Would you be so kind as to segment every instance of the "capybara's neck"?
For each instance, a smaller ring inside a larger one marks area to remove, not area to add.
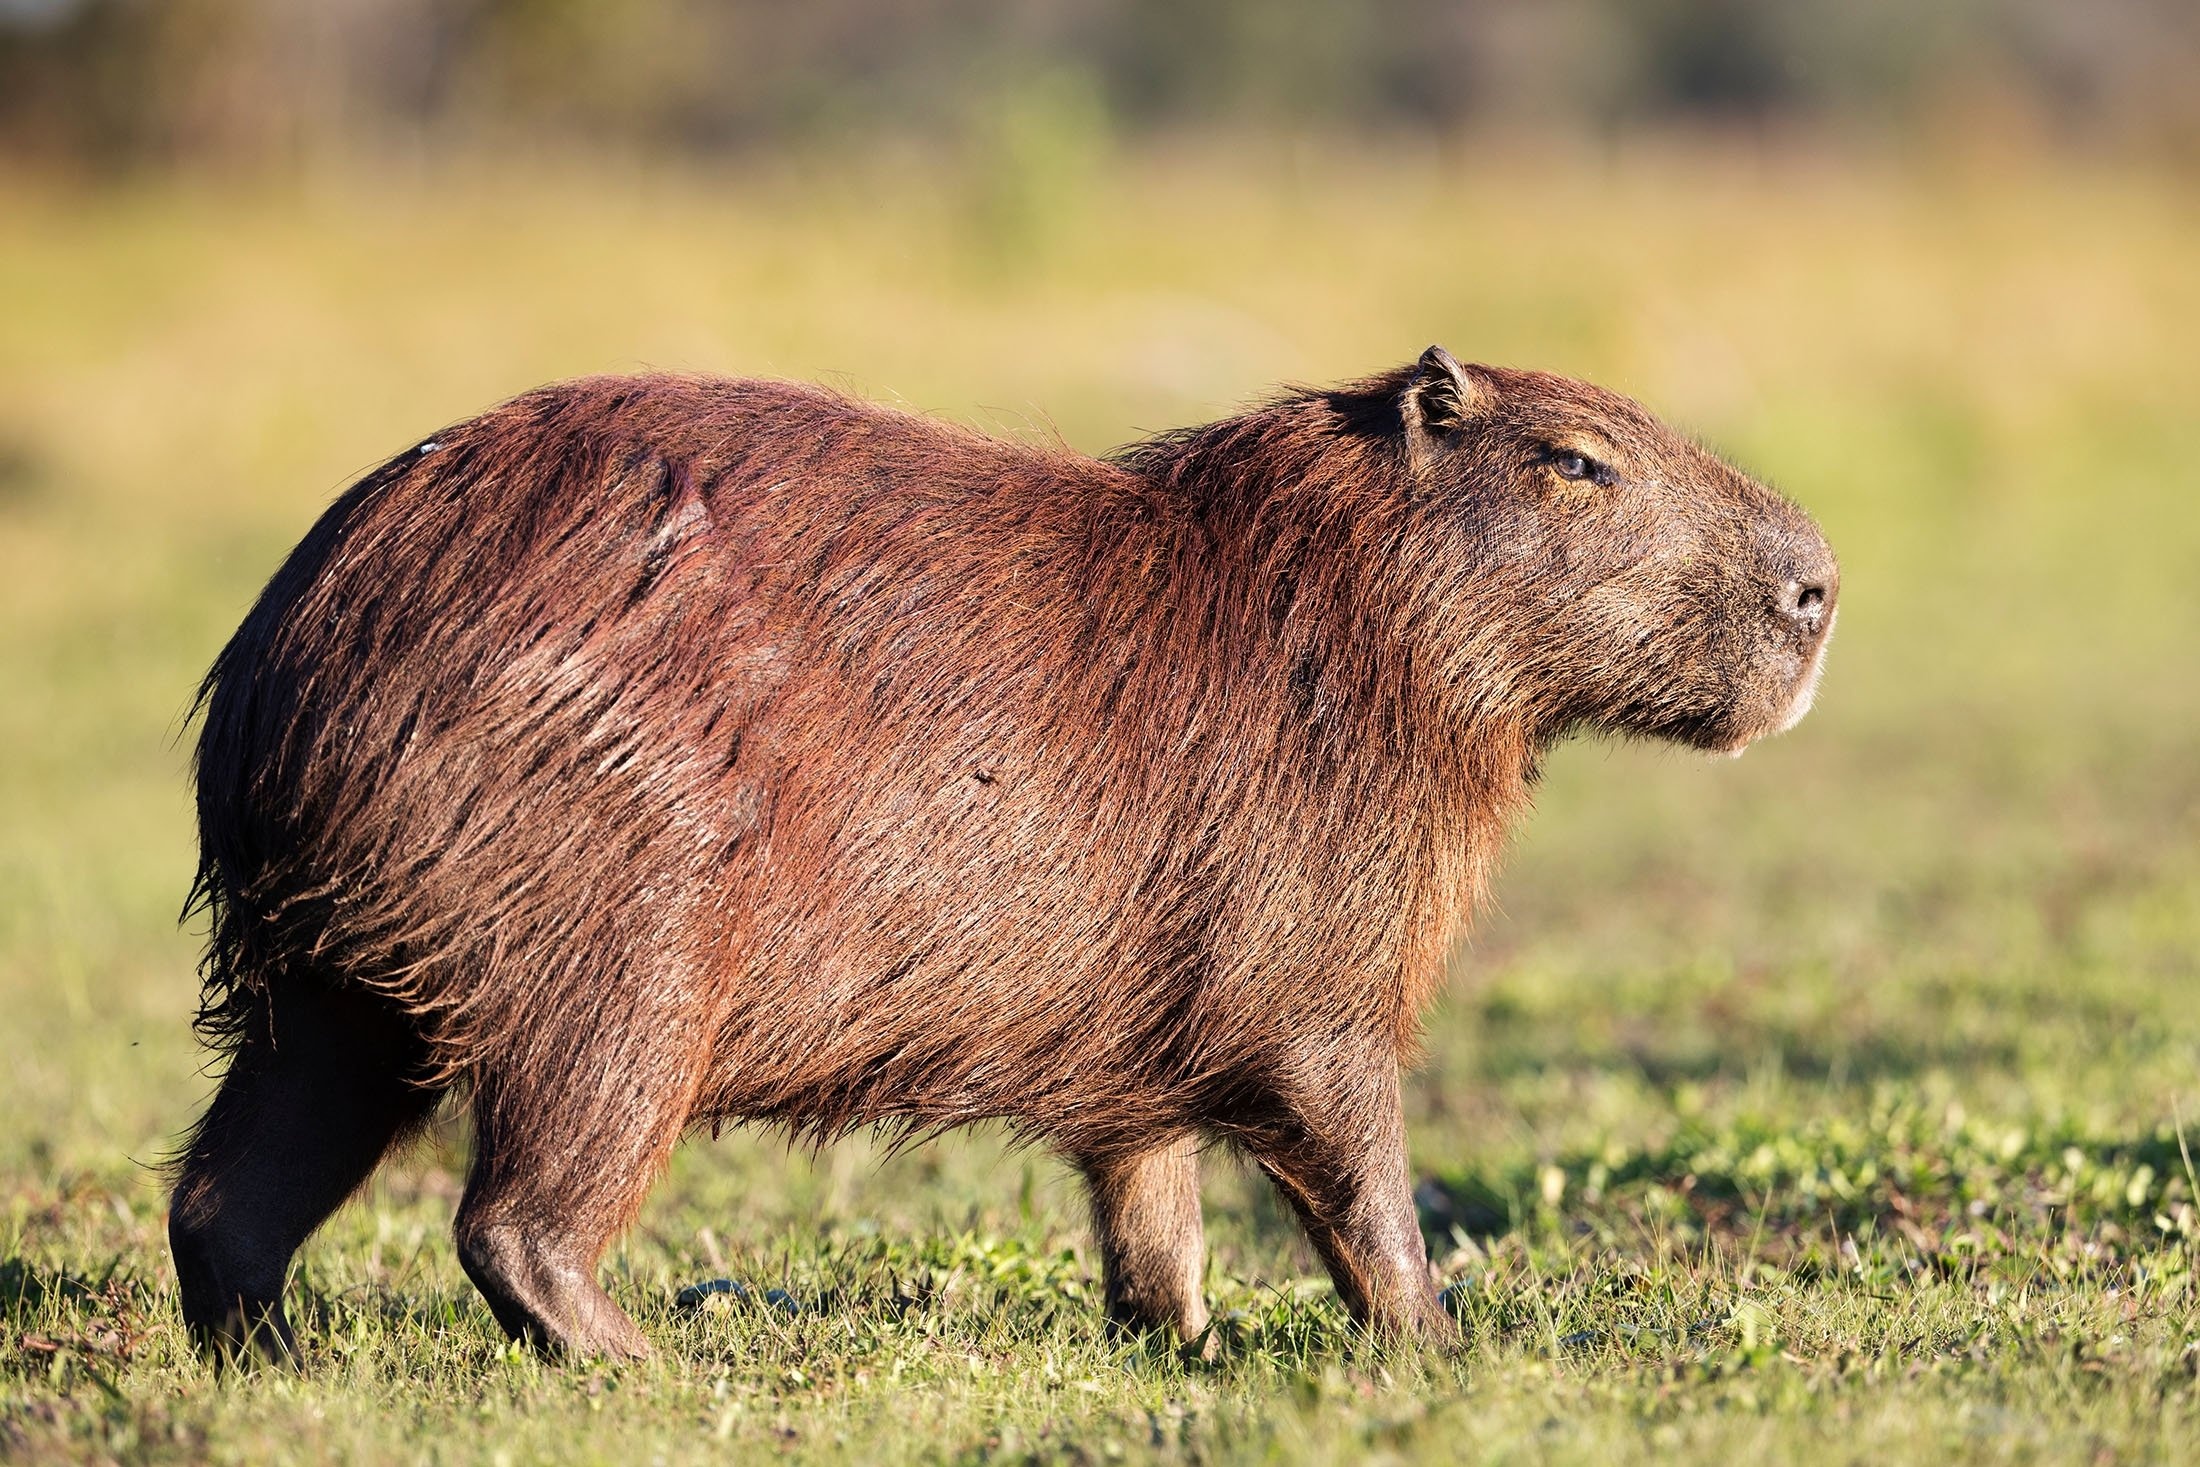
[[[1262,750],[1277,788],[1248,792],[1300,824],[1287,838],[1365,854],[1405,900],[1396,934],[1409,985],[1400,1017],[1408,1019],[1440,972],[1443,952],[1485,887],[1509,827],[1525,807],[1539,752],[1534,709],[1515,702],[1501,642],[1476,636],[1470,608],[1430,605],[1427,580],[1410,572],[1416,534],[1413,487],[1395,431],[1395,384],[1384,379],[1334,391],[1293,395],[1234,418],[1148,440],[1118,452],[1113,462],[1139,476],[1183,541],[1175,593],[1196,607],[1212,655],[1249,715],[1232,735],[1235,754],[1254,754],[1270,729],[1274,743]]]
[[[1477,547],[1435,548],[1396,426],[1397,373],[1338,389],[1295,394],[1232,418],[1151,438],[1118,451],[1112,461],[1135,474],[1193,545],[1178,588],[1214,598],[1204,611],[1218,634],[1289,665],[1299,715],[1361,715],[1386,722],[1380,753],[1428,758],[1427,775],[1466,768],[1477,779],[1528,784],[1550,732],[1548,719],[1519,674],[1501,616],[1489,615],[1477,602],[1502,589]],[[1443,574],[1428,574],[1431,557],[1445,561]]]

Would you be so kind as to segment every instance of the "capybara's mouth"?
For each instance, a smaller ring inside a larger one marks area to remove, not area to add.
[[[1764,726],[1746,732],[1720,751],[1731,757],[1739,757],[1754,741],[1788,732],[1802,721],[1812,709],[1823,674],[1827,651],[1838,614],[1836,610],[1791,684],[1790,691],[1775,717]]]
[[[1796,683],[1795,689],[1781,718],[1772,733],[1783,733],[1795,727],[1812,709],[1823,674],[1827,654],[1838,613],[1837,609],[1829,619]]]

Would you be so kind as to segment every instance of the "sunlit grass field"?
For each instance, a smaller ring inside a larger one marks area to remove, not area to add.
[[[2141,1461],[2200,1457],[2200,1206],[2188,1141],[2200,1146],[2200,200],[2191,175],[1993,156],[1903,165],[1699,148],[1524,156],[1292,150],[1012,159],[974,170],[881,156],[708,176],[612,167],[347,172],[290,183],[0,188],[0,1450],[23,1460],[687,1461],[747,1454],[805,1460]],[[1053,1160],[970,1135],[889,1160],[861,1140],[810,1157],[765,1134],[690,1143],[606,1271],[659,1350],[646,1365],[556,1370],[508,1348],[458,1269],[447,1232],[466,1140],[456,1123],[386,1173],[303,1254],[291,1298],[310,1350],[303,1375],[216,1381],[183,1348],[153,1166],[210,1088],[188,1034],[195,937],[175,925],[190,866],[184,718],[195,680],[284,551],[350,476],[437,426],[549,377],[648,366],[818,378],[920,409],[1091,450],[1229,410],[1278,382],[1335,380],[1406,360],[1436,340],[1464,358],[1557,368],[1631,392],[1787,490],[1817,513],[1844,559],[1842,620],[1817,714],[1737,763],[1635,745],[1564,751],[1438,1012],[1410,1102],[1425,1228],[1467,1332],[1457,1360],[1385,1355],[1354,1339],[1309,1253],[1262,1190],[1218,1156],[1207,1189],[1220,1359],[1201,1365],[1103,1333],[1078,1196]],[[751,1301],[681,1315],[673,1292],[714,1275],[743,1280]]]

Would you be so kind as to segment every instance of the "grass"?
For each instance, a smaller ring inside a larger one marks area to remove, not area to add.
[[[876,162],[724,177],[581,170],[338,176],[290,186],[148,184],[89,195],[14,179],[0,207],[0,986],[0,1454],[27,1460],[685,1461],[742,1453],[805,1460],[1364,1460],[2149,1461],[2200,1457],[2200,1305],[2194,1279],[2200,1103],[2200,554],[2199,279],[2190,180],[2113,166],[2010,159],[1912,165],[1646,149],[1599,159],[1212,153],[1086,160],[1074,187]],[[1773,478],[1817,512],[1844,556],[1844,616],[1819,713],[1737,764],[1630,745],[1563,752],[1431,1032],[1410,1100],[1424,1224],[1469,1336],[1458,1361],[1383,1355],[1353,1338],[1310,1256],[1263,1190],[1223,1163],[1207,1184],[1222,1358],[1203,1366],[1102,1334],[1077,1195],[1054,1162],[977,1134],[890,1159],[859,1139],[813,1157],[747,1134],[685,1147],[607,1275],[661,1350],[643,1366],[554,1370],[508,1348],[459,1272],[446,1234],[465,1138],[450,1128],[387,1172],[302,1255],[292,1299],[311,1346],[303,1375],[216,1382],[182,1348],[151,1164],[209,1088],[187,1035],[193,941],[173,925],[190,861],[180,722],[194,680],[281,553],[350,474],[438,424],[548,376],[645,364],[816,377],[1085,449],[1224,411],[1275,380],[1336,378],[1408,357],[1435,338],[1466,356],[1569,370],[1629,389]],[[751,1297],[680,1314],[674,1291],[714,1275],[744,1280]]]

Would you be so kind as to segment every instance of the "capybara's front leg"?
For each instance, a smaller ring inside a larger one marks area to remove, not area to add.
[[[1255,1160],[1292,1205],[1353,1318],[1379,1337],[1436,1345],[1456,1344],[1459,1330],[1440,1302],[1413,1202],[1396,1066],[1388,1061],[1365,1095],[1312,1112],[1311,1106],[1275,1136],[1248,1143]]]
[[[1199,1189],[1197,1137],[1186,1134],[1135,1152],[1086,1159],[1080,1164],[1088,1183],[1102,1261],[1108,1318],[1115,1327],[1135,1332],[1167,1328],[1189,1343],[1205,1331],[1209,1317],[1201,1289],[1204,1261],[1204,1238]]]

